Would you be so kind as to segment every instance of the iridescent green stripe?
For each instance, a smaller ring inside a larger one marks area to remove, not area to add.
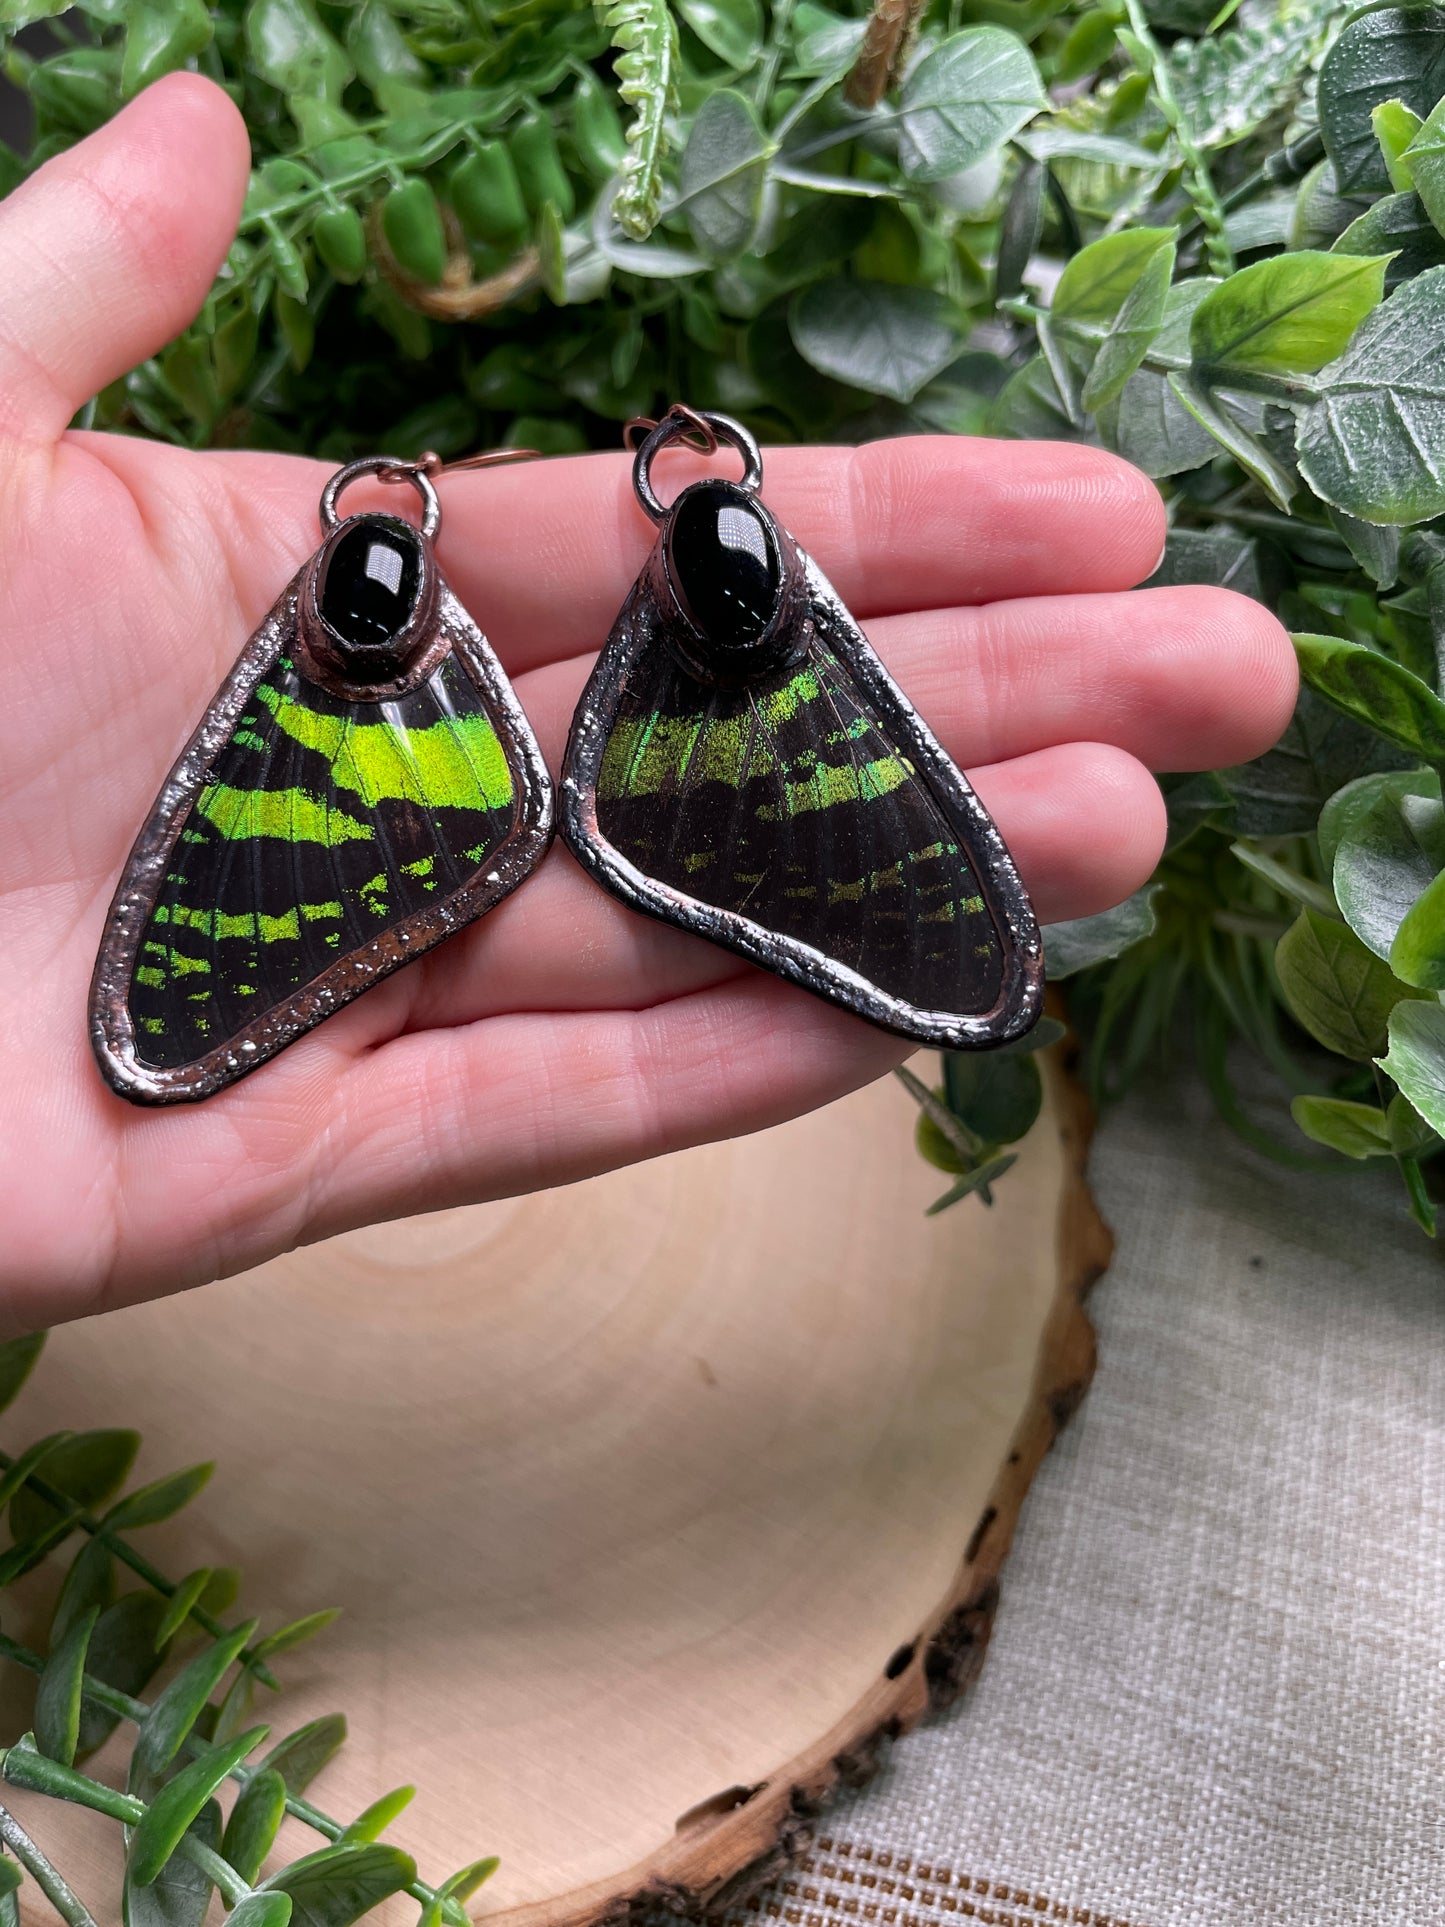
[[[204,789],[195,808],[219,834],[229,839],[272,837],[330,845],[349,840],[372,840],[375,834],[370,826],[343,811],[328,808],[324,803],[301,789],[239,789],[219,782]]]
[[[327,759],[336,788],[355,793],[368,808],[387,800],[409,801],[429,808],[491,810],[506,807],[513,799],[513,780],[506,756],[489,717],[480,713],[456,715],[417,729],[398,728],[389,723],[364,723],[310,709],[263,682],[254,692],[289,738]]]

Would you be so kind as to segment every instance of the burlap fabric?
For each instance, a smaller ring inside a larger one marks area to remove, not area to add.
[[[901,1744],[880,1779],[828,1815],[804,1864],[738,1914],[808,1927],[926,1927],[963,1920],[1027,1927],[1064,1920],[1085,1927],[1419,1927],[1445,1918],[1445,1253],[1408,1224],[1392,1174],[1309,1176],[1274,1169],[1219,1125],[1202,1093],[1172,1086],[1136,1096],[1103,1127],[1092,1167],[1100,1204],[1119,1236],[1118,1263],[1093,1296],[1101,1363],[1092,1392],[1036,1482],[1006,1574],[993,1644],[980,1683],[952,1714]]]

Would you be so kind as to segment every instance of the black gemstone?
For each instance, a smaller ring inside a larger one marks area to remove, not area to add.
[[[754,643],[769,626],[779,607],[782,591],[782,563],[769,521],[746,490],[727,482],[706,482],[691,488],[678,501],[670,525],[667,549],[673,578],[686,614],[701,633],[720,646],[734,648]]]
[[[419,537],[410,525],[392,517],[367,516],[347,528],[327,553],[317,585],[317,606],[347,658],[368,669],[383,669],[395,659],[394,645],[415,611],[423,576]]]

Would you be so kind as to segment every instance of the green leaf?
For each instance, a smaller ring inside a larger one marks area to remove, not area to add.
[[[1396,770],[1407,759],[1361,723],[1343,714],[1307,687],[1300,692],[1292,720],[1275,748],[1250,763],[1223,772],[1225,784],[1235,801],[1235,827],[1240,834],[1255,837],[1300,834],[1312,831],[1333,794],[1356,779],[1383,769]]]
[[[1301,1095],[1292,1099],[1291,1112],[1296,1124],[1308,1138],[1357,1160],[1393,1154],[1385,1112],[1377,1107],[1328,1097]]]
[[[292,1898],[294,1927],[347,1927],[385,1899],[409,1886],[416,1878],[415,1861],[394,1847],[381,1843],[361,1845],[336,1845],[311,1854],[272,1875],[259,1891],[288,1893]]]
[[[287,1788],[280,1774],[263,1768],[254,1774],[238,1795],[226,1825],[221,1848],[223,1855],[241,1877],[251,1883],[255,1882],[274,1843],[286,1813]]]
[[[12,1859],[4,1857],[0,1859],[0,1898],[7,1897],[17,1891],[22,1884],[23,1876],[19,1865]]]
[[[1384,274],[1387,291],[1435,266],[1445,263],[1445,239],[1430,219],[1418,195],[1412,192],[1385,196],[1351,222],[1332,244],[1335,253],[1368,256],[1391,255]]]
[[[1435,1132],[1445,1134],[1445,1007],[1433,1000],[1398,1002],[1388,1022],[1388,1052],[1380,1060],[1381,1066],[1417,1112]]]
[[[140,1435],[132,1430],[110,1429],[78,1433],[47,1455],[44,1480],[70,1498],[78,1511],[96,1509],[110,1499],[126,1479],[140,1444]],[[21,1543],[57,1526],[63,1517],[54,1506],[27,1488],[20,1489],[10,1502],[10,1524],[16,1540]]]
[[[187,1856],[176,1853],[151,1885],[138,1886],[127,1871],[123,1892],[123,1927],[203,1927],[214,1890],[209,1876]],[[188,1838],[212,1850],[217,1848],[221,1832],[219,1806],[211,1800],[188,1829]]]
[[[147,1591],[130,1592],[101,1613],[91,1637],[86,1670],[93,1677],[132,1697],[142,1693],[160,1666],[163,1655],[157,1648],[157,1632],[167,1604],[161,1596]],[[83,1757],[98,1748],[115,1729],[120,1717],[89,1700],[83,1702],[76,1757]]]
[[[187,1575],[178,1585],[166,1605],[165,1613],[157,1632],[156,1643],[158,1647],[164,1646],[182,1629],[194,1608],[202,1597],[212,1577],[212,1569],[202,1567]]]
[[[0,1344],[0,1412],[9,1408],[29,1377],[45,1345],[46,1333],[38,1332]]]
[[[411,50],[390,11],[380,0],[367,0],[354,11],[346,29],[345,46],[357,72],[384,113],[397,117],[425,109],[430,76],[427,67]]]
[[[1305,1029],[1326,1048],[1350,1059],[1367,1060],[1384,1049],[1390,1013],[1397,1001],[1415,994],[1395,980],[1391,972],[1345,924],[1307,908],[1279,941],[1274,961],[1290,1010]]]
[[[711,260],[724,261],[744,252],[753,241],[761,216],[768,161],[774,150],[748,99],[733,90],[723,89],[709,96],[695,117],[681,163],[680,184],[688,227],[699,250]]]
[[[257,1891],[243,1899],[228,1917],[227,1927],[287,1927],[292,1917],[293,1903],[289,1895],[282,1893]]]
[[[956,358],[960,348],[953,305],[943,296],[929,289],[839,278],[813,285],[796,298],[790,310],[790,332],[799,355],[819,372],[864,391],[906,403]]]
[[[1048,364],[1042,354],[1031,359],[1007,380],[988,413],[987,433],[1015,438],[1083,441],[1090,439],[1084,427],[1070,417]]]
[[[167,73],[183,67],[210,45],[215,27],[205,0],[129,0],[125,18],[126,30],[121,75],[121,93],[127,100]]]
[[[86,1539],[81,1545],[64,1579],[51,1622],[48,1644],[52,1649],[63,1639],[71,1626],[92,1611],[103,1612],[113,1604],[116,1595],[114,1561],[108,1546],[96,1539]]]
[[[1392,182],[1399,192],[1414,188],[1438,232],[1445,234],[1445,113],[1438,102],[1406,147],[1402,158],[1403,178],[1397,178],[1395,169],[1391,169]]]
[[[1391,1148],[1397,1157],[1417,1159],[1430,1154],[1440,1147],[1440,1138],[1402,1093],[1397,1092],[1387,1107],[1386,1116]]]
[[[1163,323],[1167,295],[1174,266],[1175,249],[1172,244],[1150,254],[1140,275],[1125,298],[1098,351],[1082,391],[1082,404],[1093,411],[1117,397],[1140,365]]]
[[[706,47],[728,66],[738,70],[747,70],[755,64],[762,50],[765,30],[760,0],[676,0],[677,12]]]
[[[1398,192],[1408,192],[1413,186],[1409,165],[1403,163],[1403,157],[1423,125],[1421,117],[1398,99],[1378,103],[1371,111],[1371,122],[1392,187]]]
[[[947,1105],[984,1144],[999,1145],[1016,1142],[1026,1136],[1038,1117],[1042,1104],[1042,1079],[1037,1060],[1031,1055],[996,1055],[992,1053],[947,1053],[943,1053],[944,1095]]]
[[[316,98],[337,104],[354,70],[338,42],[321,24],[309,0],[251,0],[246,9],[246,35],[252,63],[257,74],[289,98]]]
[[[1197,306],[1191,326],[1191,348],[1196,362],[1218,377],[1234,370],[1276,374],[1311,373],[1339,356],[1364,317],[1381,302],[1384,285],[1385,259],[1300,249],[1275,256],[1243,268],[1214,290]]]
[[[406,1784],[382,1796],[371,1804],[346,1827],[341,1839],[348,1842],[364,1842],[375,1840],[411,1802],[415,1795],[415,1787]]]
[[[1062,1041],[1067,1034],[1067,1026],[1058,1019],[1046,1015],[1038,1018],[1032,1028],[1008,1044],[997,1047],[994,1055],[1030,1054],[1047,1049]]]
[[[472,1863],[452,1875],[435,1891],[433,1899],[424,1903],[416,1927],[441,1927],[442,1920],[453,1918],[452,1912],[447,1907],[447,1902],[464,1903],[487,1880],[494,1874],[499,1864],[498,1856],[492,1855]]]
[[[1390,949],[1389,960],[1392,970],[1404,982],[1424,989],[1437,990],[1445,988],[1445,873],[1434,877],[1403,916]]]
[[[160,1693],[138,1732],[133,1759],[133,1771],[143,1779],[160,1775],[171,1764],[199,1717],[210,1695],[257,1629],[255,1620],[232,1630],[198,1654]]]
[[[1257,541],[1225,525],[1206,530],[1170,529],[1163,558],[1145,587],[1199,584],[1228,587],[1262,601],[1267,600],[1260,574]]]
[[[1005,142],[1048,103],[1036,65],[1026,45],[1004,27],[980,24],[947,36],[913,68],[903,87],[897,123],[900,161],[906,174],[915,181],[937,181],[962,171]]]
[[[1399,577],[1400,533],[1396,527],[1365,523],[1330,505],[1327,511],[1331,524],[1345,541],[1355,559],[1379,589],[1389,589]]]
[[[265,1767],[280,1774],[292,1795],[300,1795],[342,1746],[347,1738],[347,1725],[343,1715],[335,1714],[320,1717],[302,1726],[279,1742],[262,1762]]]
[[[113,1532],[128,1531],[163,1521],[182,1509],[205,1487],[214,1470],[214,1463],[204,1463],[156,1481],[122,1498],[101,1520],[102,1529]]]
[[[1023,289],[1025,272],[1037,251],[1042,231],[1047,170],[1041,162],[1025,158],[1015,176],[1001,220],[996,251],[995,300],[1019,295]]]
[[[256,1682],[254,1673],[248,1668],[241,1668],[236,1674],[223,1697],[209,1734],[212,1741],[218,1744],[226,1743],[244,1730],[249,1723],[254,1704]]]
[[[1243,840],[1231,844],[1231,852],[1244,867],[1260,877],[1290,901],[1334,915],[1336,907],[1332,892],[1266,852],[1254,848]]]
[[[1333,873],[1339,850],[1348,839],[1365,834],[1363,827],[1377,806],[1387,805],[1392,814],[1398,814],[1403,798],[1416,797],[1438,805],[1441,800],[1440,778],[1431,771],[1416,769],[1395,769],[1371,772],[1348,781],[1342,780],[1329,786],[1331,792],[1318,810],[1318,840],[1321,859],[1328,873]]]
[[[1239,463],[1282,511],[1287,513],[1294,491],[1292,479],[1258,438],[1242,425],[1222,395],[1212,394],[1200,383],[1185,375],[1171,373],[1167,379],[1180,403],[1202,428]]]
[[[1154,480],[1199,469],[1219,453],[1217,441],[1187,410],[1161,370],[1141,367],[1129,381],[1118,399],[1117,410],[1100,416],[1100,425],[1114,450]]]
[[[1056,317],[1088,322],[1111,322],[1152,258],[1162,250],[1173,248],[1175,229],[1138,227],[1125,229],[1090,243],[1071,258],[1055,288],[1050,311]]]
[[[0,1507],[7,1505],[32,1474],[40,1468],[47,1457],[61,1445],[77,1436],[69,1431],[61,1431],[44,1437],[34,1442],[18,1456],[0,1477]]]
[[[1433,268],[1401,286],[1362,324],[1343,357],[1325,370],[1318,380],[1319,398],[1298,418],[1297,441],[1301,474],[1317,495],[1365,521],[1403,524],[1423,521],[1445,511],[1445,360],[1438,350],[1445,323],[1445,269]]]
[[[132,1834],[127,1862],[127,1873],[134,1886],[151,1886],[173,1855],[185,1833],[229,1775],[267,1736],[269,1728],[257,1727],[225,1747],[191,1761],[158,1791]]]
[[[1158,887],[1150,883],[1113,908],[1086,918],[1050,924],[1044,930],[1046,968],[1049,979],[1054,982],[1096,964],[1116,957],[1155,930],[1156,920],[1153,903]]]
[[[1422,680],[1391,659],[1363,645],[1328,636],[1304,633],[1292,637],[1302,675],[1310,687],[1411,755],[1437,766],[1445,762],[1445,705]]]
[[[81,1725],[82,1691],[88,1648],[100,1613],[94,1607],[71,1625],[49,1654],[37,1687],[34,1720],[35,1741],[41,1752],[67,1766],[74,1764]]]
[[[1330,830],[1338,835],[1332,871],[1336,900],[1351,929],[1406,982],[1424,982],[1401,967],[1392,950],[1406,917],[1445,866],[1445,811],[1441,807],[1437,781],[1434,796],[1419,793],[1423,778],[1392,778],[1368,778],[1349,807],[1346,821],[1342,809],[1333,817]],[[1321,828],[1322,854],[1326,832]]]
[[[985,1202],[991,1201],[988,1196],[989,1187],[1017,1162],[1017,1155],[1010,1152],[960,1177],[950,1189],[927,1208],[926,1216],[936,1215],[975,1192],[984,1193]]]
[[[1385,7],[1362,11],[1346,24],[1326,57],[1320,73],[1318,95],[1319,126],[1342,191],[1389,189],[1389,173],[1376,138],[1371,116],[1377,103],[1396,98],[1414,112],[1427,115],[1445,92],[1445,13],[1435,6]]]
[[[340,1608],[320,1610],[295,1621],[262,1638],[255,1646],[253,1657],[257,1659],[267,1659],[295,1649],[324,1631],[339,1617]]]
[[[437,1891],[439,1899],[453,1899],[465,1903],[488,1880],[495,1874],[500,1863],[497,1855],[490,1855],[478,1859],[450,1875]]]

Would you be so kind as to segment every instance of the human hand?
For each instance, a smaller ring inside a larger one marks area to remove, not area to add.
[[[0,679],[0,1066],[3,1070],[0,1332],[30,1328],[209,1280],[364,1221],[532,1189],[786,1118],[883,1073],[909,1047],[712,946],[629,913],[590,882],[561,848],[493,914],[364,996],[251,1077],[199,1106],[135,1110],[101,1083],[86,1036],[87,987],[105,912],[131,842],[166,772],[247,636],[316,541],[324,464],[271,454],[205,453],[66,428],[83,401],[175,335],[197,311],[233,233],[247,178],[246,132],[223,92],[181,74],[162,82],[0,204]],[[1155,567],[1165,528],[1157,491],[1127,465],[1091,448],[927,437],[863,448],[769,450],[766,500],[849,601],[889,669],[972,780],[1010,845],[1043,921],[1081,916],[1115,903],[1146,880],[1163,844],[1164,805],[1148,770],[1213,768],[1262,752],[1289,718],[1295,661],[1281,626],[1255,602],[1212,587],[1125,592]],[[619,453],[446,478],[439,566],[498,651],[555,770],[584,676],[653,540]],[[693,478],[680,455],[665,479]]]

